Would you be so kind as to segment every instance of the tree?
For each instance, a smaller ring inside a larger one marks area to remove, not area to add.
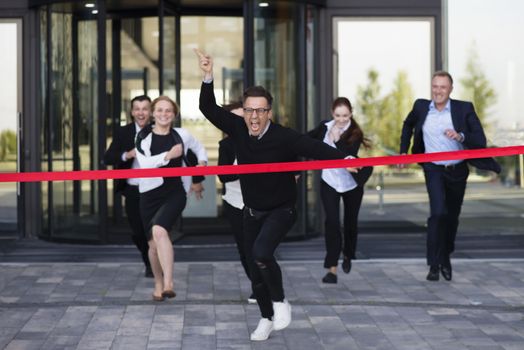
[[[369,136],[373,142],[375,154],[396,154],[403,121],[410,109],[413,101],[413,90],[408,80],[408,74],[404,71],[399,71],[393,83],[393,88],[391,92],[383,97],[379,96],[381,88],[378,82],[378,72],[371,68],[368,73],[368,83],[366,87],[357,87],[357,105],[360,112],[364,119],[363,126],[365,134]]]
[[[463,97],[464,99],[472,102],[479,118],[486,130],[490,126],[484,122],[488,113],[488,109],[496,102],[497,97],[495,91],[492,87],[481,68],[477,51],[473,45],[469,53],[469,57],[466,64],[466,76],[459,80],[464,90]]]
[[[413,101],[413,90],[409,82],[407,72],[400,70],[393,83],[393,89],[383,100],[382,105],[383,114],[380,128],[377,129],[379,136],[381,148],[388,154],[396,154],[398,151],[399,140],[404,119],[411,109]]]
[[[380,92],[381,88],[378,81],[379,72],[372,68],[368,71],[368,82],[365,87],[359,86],[357,88],[357,109],[363,118],[360,122],[364,130],[364,133],[372,139],[374,144],[376,143],[375,136],[373,131],[377,129],[380,124],[382,101],[380,97]]]
[[[4,130],[0,132],[0,161],[6,161],[9,155],[16,154],[16,133],[11,130]]]

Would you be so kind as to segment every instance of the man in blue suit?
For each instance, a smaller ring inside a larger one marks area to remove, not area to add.
[[[431,88],[432,100],[420,99],[416,100],[411,111],[404,121],[401,135],[400,154],[407,154],[413,136],[413,142],[412,153],[426,153],[456,151],[468,149],[486,148],[486,139],[482,126],[471,102],[450,99],[450,95],[453,89],[453,80],[450,74],[444,71],[437,71],[432,75]],[[430,215],[427,222],[428,231],[427,236],[427,263],[430,267],[426,280],[438,282],[440,273],[448,281],[452,279],[452,270],[450,256],[453,251],[459,220],[458,220],[465,192],[467,179],[469,174],[468,163],[479,169],[501,172],[500,166],[493,158],[437,161],[421,164],[423,168],[430,205]]]

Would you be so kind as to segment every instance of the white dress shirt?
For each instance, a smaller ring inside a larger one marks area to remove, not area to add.
[[[322,180],[332,187],[335,190],[339,193],[343,193],[351,190],[357,187],[357,183],[352,176],[347,170],[346,168],[337,168],[333,169],[323,169],[321,176]],[[333,120],[325,123],[327,130],[323,142],[335,148],[336,146],[329,136],[331,129],[335,126],[335,121]],[[351,123],[347,123],[349,124],[342,130],[341,134],[346,131],[349,127]]]
[[[429,153],[455,151],[464,149],[463,144],[450,138],[445,135],[445,130],[450,129],[454,130],[451,116],[450,101],[448,100],[447,104],[441,112],[435,106],[433,100],[429,106],[429,110],[422,128],[425,153]],[[445,160],[443,161],[435,161],[434,164],[441,165],[449,165],[458,164],[464,160]]]

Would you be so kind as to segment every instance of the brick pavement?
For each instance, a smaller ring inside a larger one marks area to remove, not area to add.
[[[319,281],[325,272],[320,261],[282,262],[286,295],[293,307],[293,321],[287,329],[273,333],[266,342],[249,342],[249,332],[255,328],[259,318],[258,307],[245,303],[250,289],[240,264],[231,262],[199,263],[175,263],[175,299],[158,303],[151,301],[152,281],[142,277],[142,266],[137,263],[0,263],[0,349],[199,349],[408,349],[418,350],[431,349],[524,350],[524,260],[458,260],[454,262],[454,281],[432,283],[425,281],[427,269],[422,259],[401,260],[356,260],[349,275],[340,274],[338,285],[324,285]]]

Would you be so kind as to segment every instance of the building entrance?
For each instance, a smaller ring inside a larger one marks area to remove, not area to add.
[[[130,122],[130,101],[134,96],[146,94],[153,99],[161,95],[168,95],[180,105],[181,113],[175,124],[186,128],[206,146],[211,164],[216,164],[218,141],[224,136],[204,119],[198,109],[198,95],[201,81],[192,49],[197,47],[214,52],[219,73],[216,78],[218,103],[226,103],[239,97],[242,90],[243,20],[237,11],[232,15],[202,16],[193,11],[190,16],[183,15],[163,0],[148,9],[129,4],[118,6],[111,2],[83,3],[55,3],[40,7],[42,92],[42,171],[104,170],[103,155],[118,128]],[[129,240],[129,232],[121,195],[113,190],[113,181],[60,181],[42,184],[42,239],[111,243],[121,243]],[[190,198],[178,230],[188,231],[204,222],[214,223],[221,215],[221,187],[214,175],[205,179],[205,198],[198,202]]]

